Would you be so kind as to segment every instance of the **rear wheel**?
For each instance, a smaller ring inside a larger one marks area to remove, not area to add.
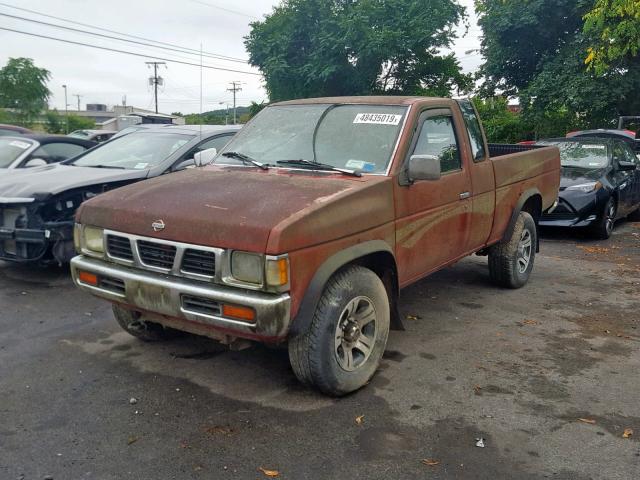
[[[591,227],[591,232],[594,237],[600,239],[609,239],[613,231],[617,209],[616,203],[614,198],[610,196],[600,216]]]
[[[533,269],[537,243],[537,229],[533,217],[527,212],[520,212],[510,238],[491,247],[489,251],[489,270],[492,281],[498,285],[509,288],[520,288],[526,284]]]
[[[370,270],[359,266],[352,266],[333,276],[325,287],[308,330],[291,339],[289,343],[289,355],[291,364],[295,374],[302,383],[316,387],[325,394],[340,396],[359,389],[367,383],[377,369],[385,349],[389,331],[390,315],[389,301],[385,287],[379,277]]]
[[[115,318],[119,325],[129,334],[145,342],[154,342],[168,340],[182,335],[181,331],[165,327],[157,323],[146,321],[139,312],[122,308],[118,305],[113,305],[112,307]]]

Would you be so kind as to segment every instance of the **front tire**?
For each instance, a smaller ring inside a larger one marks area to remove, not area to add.
[[[617,211],[617,206],[614,198],[610,196],[600,216],[591,227],[591,232],[594,238],[604,240],[608,239],[612,235]]]
[[[126,309],[114,304],[112,307],[115,318],[121,328],[131,335],[145,342],[156,342],[168,340],[183,335],[180,331],[166,327],[154,322],[145,321],[140,313],[135,311]]]
[[[313,386],[328,395],[341,396],[354,391],[365,385],[374,374],[378,367],[385,349],[389,331],[390,317],[389,299],[383,283],[375,273],[361,266],[353,266],[340,271],[331,278],[325,287],[308,330],[289,340],[289,356],[294,373],[303,384]]]
[[[527,212],[520,212],[510,238],[491,247],[489,251],[489,270],[491,280],[496,284],[503,287],[515,289],[520,288],[527,283],[533,269],[538,239],[537,234],[537,228],[533,217]]]

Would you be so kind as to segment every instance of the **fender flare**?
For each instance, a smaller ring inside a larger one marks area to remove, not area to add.
[[[295,317],[291,324],[289,335],[294,336],[305,332],[309,327],[318,303],[326,285],[330,278],[341,268],[353,261],[371,254],[378,253],[389,253],[395,260],[395,256],[391,247],[388,243],[382,240],[371,240],[349,247],[338,252],[326,259],[316,271],[307,287]],[[394,318],[394,306],[392,305],[392,310],[391,314]]]
[[[540,192],[537,188],[532,188],[523,192],[520,196],[514,208],[510,219],[504,234],[501,241],[508,241],[513,233],[517,219],[525,204],[529,199],[535,196],[539,196],[542,200],[542,196]],[[537,235],[537,239],[536,252],[539,252],[539,235]],[[536,229],[539,227],[536,221]],[[544,209],[543,204],[540,208]]]

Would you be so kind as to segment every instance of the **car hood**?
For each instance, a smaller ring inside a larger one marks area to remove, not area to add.
[[[561,171],[560,190],[563,190],[570,186],[597,181],[603,177],[606,173],[607,169],[605,168],[593,170],[578,168],[562,167]]]
[[[391,179],[383,176],[348,177],[341,175],[279,169],[261,170],[252,168],[212,167],[192,169],[125,187],[99,196],[83,204],[77,215],[78,222],[132,234],[194,244],[274,254],[283,253],[341,238],[392,221],[394,217]],[[166,225],[162,231],[154,232],[151,224],[160,219]]]
[[[146,178],[148,170],[122,170],[71,166],[59,164],[45,166],[25,169],[18,169],[0,173],[0,198],[39,198],[58,194],[65,191],[86,186]]]

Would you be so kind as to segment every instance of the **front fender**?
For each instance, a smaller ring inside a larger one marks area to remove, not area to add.
[[[351,246],[336,253],[325,260],[317,270],[307,288],[300,304],[295,318],[290,327],[290,335],[295,336],[308,330],[316,309],[318,303],[326,285],[330,279],[338,270],[360,258],[364,257],[371,254],[383,252],[394,256],[392,247],[383,240],[371,240]]]

